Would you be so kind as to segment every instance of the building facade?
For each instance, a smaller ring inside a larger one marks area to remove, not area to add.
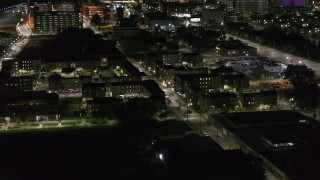
[[[266,0],[236,0],[234,1],[235,11],[240,13],[247,14],[258,12],[259,13],[266,12],[268,9],[268,1]]]
[[[102,97],[106,97],[106,84],[104,83],[83,83],[82,86],[82,97],[85,98],[89,98]]]
[[[55,34],[62,31],[62,30],[67,28],[72,27],[82,28],[82,25],[83,21],[81,13],[76,12],[58,11],[50,11],[48,12],[37,12],[35,13],[34,22],[34,33],[37,34]]]
[[[0,93],[0,112],[2,116],[9,117],[12,119],[18,118],[22,118],[22,119],[26,118],[30,120],[38,120],[43,118],[43,120],[47,120],[48,115],[54,115],[59,114],[59,98],[57,94],[53,93],[48,93],[44,91],[32,91],[28,92],[8,93]]]
[[[85,17],[92,18],[93,15],[97,14],[101,17],[105,16],[104,15],[104,11],[103,7],[99,6],[83,6],[83,12],[82,12]]]
[[[1,72],[0,77],[0,92],[17,92],[28,91],[32,91],[33,89],[33,77],[31,76],[11,76],[8,74],[2,74]]]

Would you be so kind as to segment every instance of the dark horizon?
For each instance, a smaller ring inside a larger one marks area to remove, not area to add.
[[[12,0],[8,1],[2,1],[0,4],[0,8],[3,8],[8,7],[14,5],[16,5],[21,3],[25,3],[28,1],[24,0]]]

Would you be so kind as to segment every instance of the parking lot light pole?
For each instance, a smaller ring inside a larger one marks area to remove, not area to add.
[[[202,133],[201,124],[201,113],[199,113],[200,120],[199,118],[200,122],[200,133]]]

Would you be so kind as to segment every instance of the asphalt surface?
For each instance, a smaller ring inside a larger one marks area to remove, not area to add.
[[[319,63],[312,61],[309,60],[302,57],[296,56],[289,53],[285,52],[266,46],[247,40],[233,35],[227,34],[227,38],[229,37],[233,37],[234,39],[238,39],[247,44],[250,46],[257,48],[258,55],[265,56],[275,60],[282,63],[287,64],[297,64],[306,65],[310,68],[314,70],[317,78],[320,78],[320,68]],[[319,61],[320,63],[320,59],[316,61]]]
[[[12,13],[12,11],[7,11],[3,13],[2,11],[0,14],[0,29],[6,28],[10,28],[15,29],[17,24],[18,21],[19,23],[20,16],[20,12],[16,11],[14,12],[16,13]]]

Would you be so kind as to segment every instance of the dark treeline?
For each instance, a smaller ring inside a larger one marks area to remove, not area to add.
[[[284,31],[279,27],[273,26],[266,28],[262,30],[256,30],[251,26],[246,23],[240,23],[238,22],[234,23],[227,23],[227,32],[265,45],[299,56],[307,58],[311,60],[320,60],[319,44],[318,46],[315,41],[310,41],[310,40],[295,32],[288,32]]]

